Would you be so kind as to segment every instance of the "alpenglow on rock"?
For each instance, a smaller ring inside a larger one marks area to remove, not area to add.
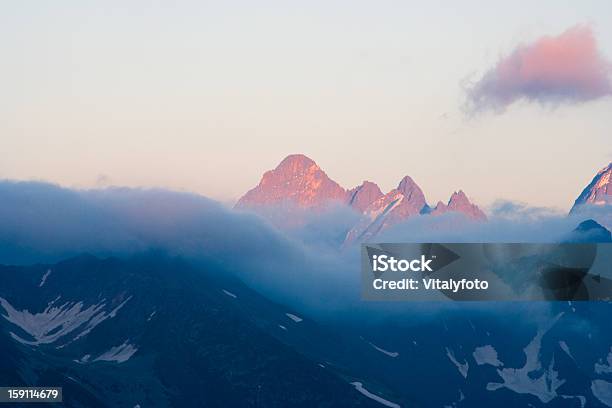
[[[608,228],[612,228],[612,162],[600,170],[577,198],[569,214],[580,215],[584,215],[594,219],[603,225]]]
[[[287,156],[275,169],[266,172],[257,186],[246,193],[235,206],[239,208],[249,208],[290,202],[302,208],[308,208],[324,206],[335,200],[344,203],[347,194],[346,190],[329,178],[325,172],[311,159],[301,154]]]
[[[428,207],[423,193],[419,186],[408,175],[402,179],[397,188],[392,190],[369,205],[364,211],[364,216],[358,224],[347,233],[346,242],[364,241],[374,236],[383,230],[411,216],[418,215],[426,211]]]
[[[452,194],[447,204],[445,204],[439,201],[431,213],[434,215],[438,215],[453,211],[462,213],[473,219],[480,220],[486,220],[486,216],[479,207],[471,203],[468,198],[462,190],[457,191]]]
[[[267,218],[280,227],[289,227],[300,225],[305,211],[322,211],[335,203],[348,206],[361,215],[361,220],[347,233],[346,242],[362,241],[375,236],[379,232],[408,218],[432,212],[421,189],[411,177],[405,176],[396,188],[384,195],[376,184],[370,181],[365,181],[360,185],[350,190],[346,190],[333,180],[311,159],[301,154],[287,156],[275,169],[266,172],[257,186],[246,193],[236,204],[236,208],[252,210]],[[450,212],[461,213],[474,220],[483,220],[487,218],[478,207],[470,202],[465,194],[460,190],[452,195],[447,205],[440,203],[433,211],[434,215]]]
[[[595,176],[590,183],[582,192],[575,202],[572,208],[572,213],[579,206],[587,204],[594,205],[608,205],[612,204],[612,161],[608,166],[601,169]]]
[[[358,211],[363,213],[371,203],[383,196],[383,194],[377,184],[369,181],[364,181],[361,185],[352,189],[348,193],[347,204]]]

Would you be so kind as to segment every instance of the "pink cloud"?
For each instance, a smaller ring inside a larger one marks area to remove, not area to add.
[[[481,79],[467,88],[467,107],[469,111],[474,112],[490,109],[501,111],[514,102],[521,99],[542,104],[579,103],[597,99],[612,94],[612,85],[610,77],[612,66],[599,52],[593,32],[589,26],[579,25],[571,28],[557,36],[545,36],[530,44],[518,46],[512,53],[504,57],[492,68],[485,73]]]

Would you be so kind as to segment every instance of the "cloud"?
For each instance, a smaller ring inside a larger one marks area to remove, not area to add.
[[[585,217],[567,216],[553,210],[537,207],[529,207],[524,204],[507,201],[497,201],[491,210],[487,222],[474,222],[468,219],[461,214],[449,213],[438,216],[411,217],[386,231],[375,239],[380,242],[481,242],[503,243],[508,242],[553,243],[562,241]]]
[[[102,257],[111,256],[123,257],[150,251],[160,251],[171,256],[179,256],[214,274],[233,274],[250,286],[274,300],[304,312],[324,316],[332,310],[350,310],[360,299],[358,274],[354,273],[358,258],[352,254],[342,255],[334,245],[339,233],[354,215],[349,208],[336,208],[318,220],[312,218],[302,230],[286,234],[275,229],[264,220],[252,214],[232,210],[200,195],[157,189],[109,188],[89,190],[73,190],[46,183],[0,181],[0,264],[19,264],[52,263],[85,253]],[[316,241],[315,236],[323,237],[323,241]]]
[[[510,54],[502,58],[477,81],[466,87],[467,99],[465,109],[469,114],[487,110],[502,112],[506,107],[519,100],[539,103],[543,105],[555,106],[562,103],[581,103],[612,95],[612,85],[610,77],[612,70],[612,64],[600,54],[594,35],[590,27],[585,25],[577,25],[556,36],[545,36],[529,44],[520,45]]]
[[[85,252],[100,256],[128,256],[153,250],[181,257],[214,275],[232,274],[263,295],[303,314],[324,321],[337,319],[362,325],[365,318],[372,320],[396,318],[403,321],[418,309],[420,318],[450,309],[465,311],[473,306],[447,303],[418,305],[412,302],[361,302],[361,285],[359,245],[340,250],[340,244],[346,231],[355,220],[355,215],[349,207],[333,207],[329,212],[309,217],[303,228],[281,233],[264,220],[254,215],[230,209],[199,195],[155,189],[110,188],[90,190],[73,190],[46,183],[0,181],[0,264],[53,263]],[[577,219],[527,209],[517,204],[504,204],[492,215],[487,223],[473,223],[452,215],[414,217],[378,238],[392,242],[522,242],[527,241],[554,242],[578,225]]]

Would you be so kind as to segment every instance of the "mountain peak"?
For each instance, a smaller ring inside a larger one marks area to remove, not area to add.
[[[593,219],[587,219],[579,224],[569,235],[563,242],[612,242],[612,235],[610,231]]]
[[[347,202],[349,206],[363,213],[367,207],[373,202],[383,196],[383,194],[378,185],[370,181],[364,180],[362,184],[352,189],[348,193]]]
[[[601,205],[612,204],[612,162],[600,170],[595,176],[590,183],[582,192],[575,202],[570,212],[575,211],[579,206],[587,204],[596,205]]]
[[[464,190],[460,190],[453,192],[449,200],[449,205],[454,202],[457,203],[469,203],[469,199],[463,191]]]
[[[295,173],[308,170],[313,167],[319,168],[313,160],[306,156],[302,154],[291,154],[281,161],[276,168],[276,170],[286,169]]]
[[[408,206],[411,209],[403,208],[409,211],[405,215],[413,215],[413,213],[420,213],[422,209],[427,206],[424,194],[421,189],[410,176],[405,176],[400,182],[397,189],[392,191],[387,195],[393,196],[399,193],[403,196],[401,208]],[[404,211],[399,211],[403,213]]]
[[[450,212],[459,212],[473,219],[482,220],[486,220],[486,215],[481,211],[479,207],[474,204],[472,204],[467,196],[461,189],[452,194],[447,204],[443,204],[440,200],[431,213],[434,215],[438,215]]]
[[[608,208],[612,205],[612,162],[600,169],[591,181],[584,189],[575,201],[570,211],[570,214],[576,214],[587,215],[606,227],[612,229],[612,215]]]
[[[347,234],[346,241],[364,240],[376,235],[380,231],[404,221],[409,217],[430,213],[439,214],[451,211],[460,212],[473,219],[483,220],[487,217],[478,207],[470,202],[466,194],[461,190],[454,192],[446,205],[441,202],[432,210],[427,203],[423,192],[417,183],[409,176],[403,177],[396,188],[384,194],[376,183],[366,180],[352,189],[347,191],[334,181],[310,158],[302,154],[293,154],[286,157],[272,170],[265,172],[258,185],[246,193],[236,204],[236,208],[248,208],[254,210],[281,227],[301,225],[302,209],[322,210],[334,202],[345,204],[362,215],[360,221]]]
[[[397,188],[398,191],[405,195],[409,195],[414,191],[420,191],[419,187],[413,179],[409,176],[405,176],[400,182]]]
[[[249,191],[237,202],[236,207],[243,208],[255,208],[272,205],[287,204],[301,208],[316,208],[324,206],[333,201],[345,202],[347,192],[327,175],[313,160],[302,154],[292,154],[283,159],[275,169],[265,172],[258,185]]]

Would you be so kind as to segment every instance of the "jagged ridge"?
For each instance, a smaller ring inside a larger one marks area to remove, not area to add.
[[[472,204],[462,190],[453,193],[447,204],[439,202],[433,210],[428,205],[423,191],[411,177],[405,176],[396,188],[384,195],[376,183],[365,181],[360,185],[348,191],[330,178],[313,160],[302,154],[294,154],[286,157],[276,168],[265,173],[257,186],[249,191],[237,201],[236,208],[254,210],[269,218],[279,226],[287,226],[288,222],[286,218],[279,222],[279,218],[272,216],[266,208],[279,205],[289,205],[297,209],[320,210],[336,203],[347,205],[362,215],[362,220],[347,234],[347,240],[361,239],[375,235],[380,231],[409,217],[429,213],[436,215],[451,212],[461,213],[474,220],[485,220],[486,216],[476,205]],[[295,219],[288,224],[295,225]]]

